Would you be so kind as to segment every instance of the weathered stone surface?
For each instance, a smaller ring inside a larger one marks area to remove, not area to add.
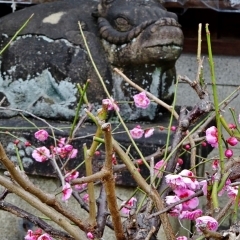
[[[77,92],[76,83],[84,84],[88,78],[92,80],[87,94],[90,101],[95,104],[95,110],[106,95],[94,71],[78,28],[78,21],[80,21],[94,60],[110,92],[117,101],[132,101],[132,95],[137,92],[122,82],[121,78],[112,72],[113,67],[122,68],[125,73],[138,84],[162,99],[171,102],[173,91],[172,87],[175,79],[175,63],[181,52],[183,41],[183,36],[175,14],[167,12],[157,0],[129,0],[101,1],[87,0],[69,0],[37,5],[23,9],[0,19],[0,47],[4,46],[31,14],[35,14],[32,20],[3,54],[1,60],[0,91],[1,97],[6,96],[4,106],[23,109],[45,118],[68,120],[73,117],[76,104],[79,97]],[[129,120],[144,119],[155,120],[159,113],[158,107],[153,103],[149,110],[133,111],[134,107],[130,104],[121,104],[123,116]],[[12,111],[0,111],[0,117],[10,117],[17,114]]]

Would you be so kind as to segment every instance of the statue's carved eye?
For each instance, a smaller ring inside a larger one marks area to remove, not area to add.
[[[131,29],[131,25],[129,23],[127,19],[126,21],[126,19],[122,17],[117,17],[119,18],[115,19],[115,23],[118,30],[123,31],[129,31]]]

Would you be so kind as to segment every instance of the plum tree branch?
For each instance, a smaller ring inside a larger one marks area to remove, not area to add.
[[[64,219],[62,215],[50,207],[43,203],[38,199],[34,196],[17,185],[11,181],[2,176],[0,176],[0,184],[14,193],[31,205],[40,211],[48,217],[53,221],[55,222],[71,235],[74,239],[79,240],[81,240],[80,235],[80,233],[78,229],[70,224],[66,219]]]

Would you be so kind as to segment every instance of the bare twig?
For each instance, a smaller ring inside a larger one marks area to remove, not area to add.
[[[4,189],[0,196],[0,200],[4,200],[9,193],[10,193],[8,189]]]

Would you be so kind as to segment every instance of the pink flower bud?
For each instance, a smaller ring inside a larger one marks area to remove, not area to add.
[[[183,147],[187,150],[189,150],[191,148],[189,144],[188,144]]]
[[[94,237],[92,233],[90,232],[87,233],[87,238],[90,239],[94,239]]]
[[[177,127],[176,129],[176,126],[171,126],[171,131],[176,131]]]
[[[136,160],[136,161],[138,165],[142,165],[143,164],[143,160],[141,159],[140,159]]]
[[[231,129],[236,129],[236,125],[231,123],[227,125],[229,126],[228,127]]]
[[[231,145],[231,146],[235,146],[238,142],[238,141],[235,137],[231,137],[227,139],[227,143]]]
[[[226,149],[225,151],[225,155],[227,158],[231,158],[233,155],[233,151],[230,149]]]
[[[97,150],[97,152],[96,150],[94,154],[97,156],[100,156],[101,154],[101,152]]]
[[[15,145],[18,145],[20,141],[21,140],[16,139],[14,142]]]
[[[180,165],[184,164],[183,163],[183,159],[179,158],[178,157],[177,163]]]
[[[214,160],[212,163],[212,169],[215,170],[213,171],[218,170],[219,166],[219,160]]]
[[[27,141],[26,143],[25,141],[25,146],[27,147],[31,146],[31,143]]]
[[[71,197],[72,193],[72,189],[70,184],[68,183],[67,183],[63,186],[62,191],[63,195],[62,196],[62,201],[66,201]]]

